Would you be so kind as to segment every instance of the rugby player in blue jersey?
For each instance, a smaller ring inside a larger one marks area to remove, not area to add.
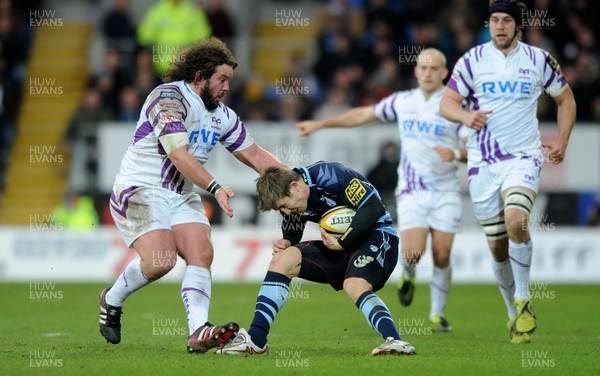
[[[399,239],[390,215],[383,206],[379,193],[362,175],[336,162],[318,162],[307,167],[301,167],[290,170],[278,167],[269,167],[257,180],[259,207],[262,211],[279,210],[283,216],[282,231],[284,236],[273,243],[273,257],[257,298],[255,316],[248,331],[242,328],[229,345],[217,350],[217,354],[230,355],[256,355],[268,353],[267,336],[275,318],[287,300],[291,278],[298,277],[314,282],[330,284],[336,291],[343,290],[365,316],[370,326],[384,337],[384,343],[371,351],[371,355],[400,354],[415,354],[415,348],[401,339],[387,306],[375,293],[384,286],[397,263]],[[347,231],[338,238],[321,228],[321,239],[301,242],[306,222],[319,222],[324,213],[337,206],[347,206],[357,209],[356,213]]]

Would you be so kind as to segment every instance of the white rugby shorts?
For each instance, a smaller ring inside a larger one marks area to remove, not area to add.
[[[461,226],[462,212],[461,197],[460,192],[454,191],[421,191],[417,190],[406,193],[397,194],[397,209],[398,227],[400,232],[413,228],[429,228],[450,233],[456,233],[460,231]]]
[[[177,193],[163,188],[147,187],[140,187],[121,185],[115,185],[111,194],[110,203],[110,210],[116,225],[126,244],[130,247],[137,238],[153,230],[160,229],[170,229],[174,225],[186,223],[202,223],[210,226],[201,198],[197,193],[192,192],[181,195]]]
[[[532,158],[522,158],[520,159],[510,159],[505,161],[501,161],[487,166],[475,168],[469,168],[468,172],[469,188],[471,198],[475,214],[479,221],[487,220],[496,216],[504,210],[504,204],[501,196],[501,192],[511,187],[523,187],[531,190],[537,194],[539,186],[539,181],[542,163],[541,160]]]

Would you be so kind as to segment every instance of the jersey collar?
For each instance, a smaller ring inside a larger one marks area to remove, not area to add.
[[[184,86],[185,88],[192,97],[193,98],[198,102],[202,109],[206,110],[205,104],[198,94],[193,91],[185,81],[183,81]]]
[[[302,177],[305,183],[310,187],[313,185],[312,180],[310,176],[310,174],[307,168],[302,166],[294,168],[293,169],[293,170],[299,173]]]
[[[422,102],[428,102],[437,97],[443,95],[445,87],[446,86],[442,85],[439,90],[430,95],[429,98],[426,98],[425,93],[420,88],[416,89],[419,91],[421,99],[424,101]]]
[[[489,41],[490,46],[494,52],[495,53],[501,56],[506,58],[510,58],[518,53],[522,46],[522,43],[519,41],[517,41],[517,46],[505,56],[503,52],[498,49],[494,46],[493,41]]]

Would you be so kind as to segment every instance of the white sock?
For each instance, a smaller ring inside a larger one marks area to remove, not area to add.
[[[515,299],[524,298],[530,299],[529,283],[530,281],[530,269],[532,258],[532,253],[533,247],[531,239],[527,241],[519,244],[509,241],[509,255],[514,277],[516,287],[514,295]]]
[[[122,274],[117,279],[114,284],[106,294],[105,297],[107,304],[114,306],[120,307],[128,296],[139,289],[149,284],[150,282],[144,275],[141,269],[141,258],[137,258],[129,262]]]
[[[190,335],[198,328],[203,325],[208,321],[208,313],[211,296],[211,275],[209,270],[203,267],[188,265],[185,270],[182,283],[181,293],[184,306],[186,310]]]
[[[445,268],[439,268],[434,266],[432,277],[430,284],[431,296],[431,302],[430,319],[437,315],[444,317],[444,309],[446,305],[448,297],[451,282],[452,270],[450,265]]]
[[[515,286],[513,274],[510,260],[508,259],[501,262],[497,262],[492,259],[492,266],[497,283],[506,305],[508,312],[509,319],[515,318],[517,313],[514,304],[514,296]]]

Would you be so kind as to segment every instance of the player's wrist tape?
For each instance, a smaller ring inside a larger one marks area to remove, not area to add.
[[[206,189],[206,190],[214,196],[215,196],[222,187],[214,178],[209,184]]]
[[[455,160],[460,160],[461,158],[461,153],[459,149],[453,149],[454,157]]]

